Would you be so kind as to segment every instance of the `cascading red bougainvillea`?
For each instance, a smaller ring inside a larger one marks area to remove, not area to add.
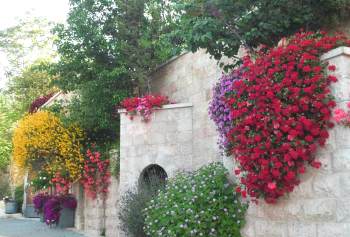
[[[86,159],[85,159],[83,176],[81,182],[84,188],[85,192],[90,198],[95,199],[99,193],[105,197],[108,192],[108,187],[110,183],[110,177],[109,166],[110,162],[109,159],[103,159],[100,152],[96,151],[91,151],[93,150],[88,149],[86,153]]]
[[[320,55],[338,46],[349,45],[349,41],[343,35],[329,36],[324,32],[301,32],[290,38],[286,44],[268,50],[264,49],[260,50],[255,60],[248,56],[243,59],[243,70],[242,79],[233,81],[233,92],[226,100],[230,107],[233,120],[233,127],[227,135],[232,148],[231,152],[239,164],[239,168],[235,171],[236,175],[241,175],[241,186],[236,189],[244,196],[249,195],[255,200],[263,197],[267,203],[272,203],[285,194],[293,191],[294,187],[300,183],[299,175],[305,173],[307,163],[316,168],[320,167],[321,163],[315,159],[315,153],[318,146],[323,146],[328,136],[327,128],[332,128],[331,111],[336,104],[331,95],[329,85],[337,80],[334,76],[327,76],[327,70],[334,71],[336,67],[320,61]]]
[[[168,98],[166,96],[156,95],[147,95],[143,97],[136,97],[128,98],[124,99],[121,103],[121,107],[125,109],[130,116],[132,120],[134,115],[138,113],[143,117],[144,121],[148,121],[150,120],[150,116],[153,112],[153,108],[159,108],[166,104],[170,103]]]
[[[41,96],[35,99],[31,104],[29,109],[29,113],[34,113],[50,99],[54,94],[55,93],[50,93],[50,94],[43,96]]]

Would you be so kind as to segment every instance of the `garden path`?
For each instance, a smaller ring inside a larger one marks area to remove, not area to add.
[[[24,218],[19,215],[4,215],[4,207],[2,202],[0,200],[0,237],[86,237],[79,233],[70,230],[55,228],[50,228],[43,223],[42,223],[36,218],[32,219]]]

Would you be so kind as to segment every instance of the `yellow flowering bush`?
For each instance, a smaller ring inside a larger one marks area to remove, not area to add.
[[[51,113],[46,111],[40,111],[33,114],[29,114],[20,120],[13,136],[13,163],[21,169],[26,168],[38,170],[39,169],[43,169],[52,174],[56,174],[57,172],[66,174],[69,180],[73,181],[79,179],[83,168],[84,158],[81,152],[83,136],[82,130],[76,126],[65,127],[58,117]]]

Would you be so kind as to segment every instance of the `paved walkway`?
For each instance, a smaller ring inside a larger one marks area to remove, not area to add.
[[[4,215],[3,205],[0,201],[0,237],[86,237],[83,235],[78,233],[71,230],[62,229],[56,228],[49,228],[46,224],[42,223],[36,218],[32,219],[24,218],[17,214],[15,215]]]

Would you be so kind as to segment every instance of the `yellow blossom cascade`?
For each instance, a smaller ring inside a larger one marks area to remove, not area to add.
[[[20,120],[17,127],[14,132],[13,141],[13,161],[15,165],[21,169],[29,168],[30,169],[44,169],[50,173],[53,174],[57,172],[64,173],[69,177],[69,180],[73,181],[79,179],[83,168],[84,157],[81,152],[81,143],[83,139],[83,132],[78,126],[65,127],[58,117],[52,113],[45,111],[40,111],[33,114],[29,114]]]

